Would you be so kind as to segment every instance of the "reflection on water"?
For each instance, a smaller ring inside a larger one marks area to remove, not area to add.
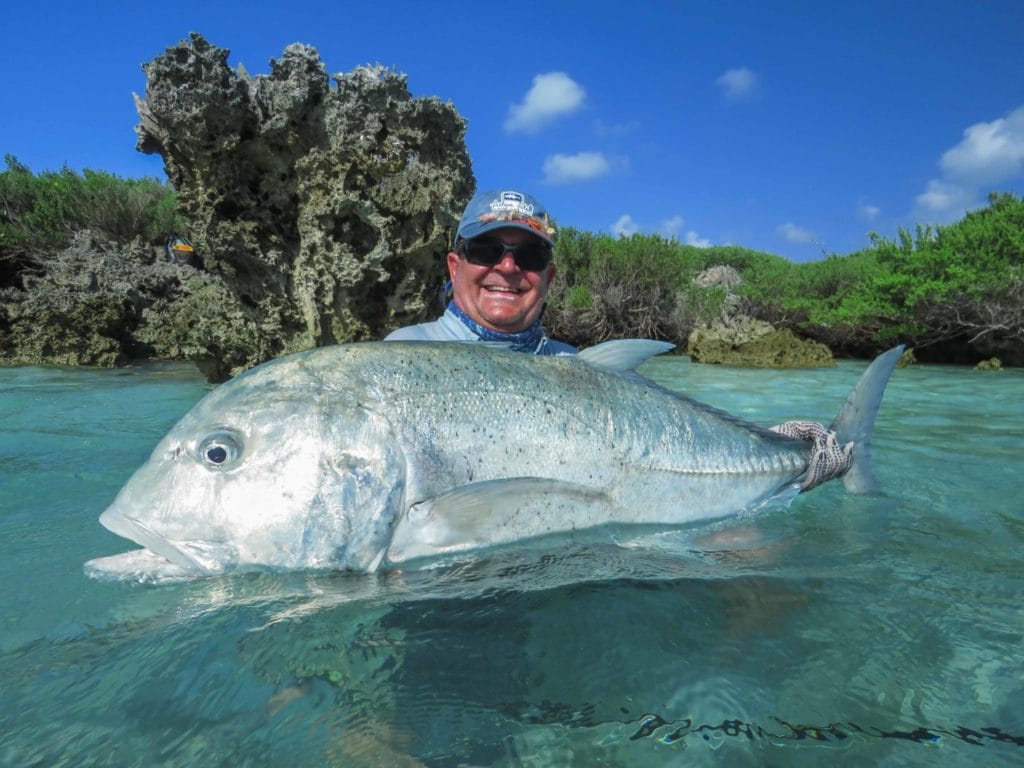
[[[800,498],[791,507],[627,546],[605,544],[489,556],[428,570],[379,574],[259,573],[152,588],[84,579],[81,562],[126,548],[96,523],[96,516],[161,435],[207,388],[183,371],[108,372],[19,369],[0,371],[0,564],[5,588],[0,606],[0,765],[427,765],[665,765],[726,763],[730,765],[1015,765],[1024,760],[1022,561],[1024,514],[1016,492],[1024,465],[1024,376],[926,368],[897,372],[879,417],[874,451],[885,494],[852,498],[836,483]],[[830,418],[862,366],[790,374],[705,368],[668,358],[646,368],[661,383],[766,424],[796,417]]]

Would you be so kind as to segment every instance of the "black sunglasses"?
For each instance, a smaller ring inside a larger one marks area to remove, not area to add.
[[[552,259],[552,249],[548,244],[538,241],[534,238],[524,242],[512,244],[493,237],[478,237],[462,241],[458,251],[472,264],[491,267],[500,263],[506,252],[512,252],[516,267],[525,271],[541,271],[549,265]]]

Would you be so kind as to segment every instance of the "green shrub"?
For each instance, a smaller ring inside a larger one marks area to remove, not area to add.
[[[997,333],[1020,335],[1024,330],[1018,298],[1024,279],[1024,202],[1012,195],[991,195],[989,207],[968,213],[961,221],[943,227],[919,226],[912,232],[900,228],[894,241],[872,233],[870,247],[846,256],[832,256],[819,261],[797,264],[766,261],[743,272],[744,284],[740,291],[761,317],[793,327],[802,334],[824,340],[834,347],[883,345],[899,340],[917,344]]]
[[[704,250],[653,235],[635,235],[617,238],[565,228],[559,235],[556,257],[559,273],[551,294],[546,323],[552,335],[579,344],[591,344],[613,338],[637,337],[666,339],[682,345],[695,325],[720,314],[726,293],[720,289],[705,289],[693,284],[694,277],[709,264],[709,258]]]
[[[145,241],[155,243],[162,242],[170,232],[180,231],[181,227],[176,211],[176,200],[173,191],[165,184],[153,178],[123,179],[106,173],[84,170],[83,175],[83,184],[81,209],[84,226],[104,234],[118,242],[128,241],[140,236]]]
[[[6,155],[6,170],[0,172],[0,259],[23,263],[38,262],[43,255],[65,248],[75,232],[87,228],[115,242],[127,242],[138,237],[149,243],[159,243],[171,232],[179,230],[181,223],[177,215],[174,192],[163,182],[153,178],[124,179],[105,172],[86,170],[80,175],[65,167],[60,171],[35,174],[11,155]]]
[[[695,325],[715,319],[725,309],[763,319],[839,349],[866,353],[897,341],[920,345],[955,339],[974,340],[988,334],[1024,339],[1024,201],[1010,194],[991,195],[988,207],[968,213],[961,221],[944,227],[917,227],[914,232],[900,229],[894,241],[872,234],[871,246],[844,256],[832,255],[817,261],[796,264],[782,257],[733,246],[697,248],[653,235],[611,236],[566,229],[560,234],[556,253],[559,275],[552,292],[547,321],[553,334],[577,343],[591,343],[618,336],[651,335],[681,343]],[[701,289],[693,278],[715,264],[733,267],[743,279],[728,303],[725,289]]]

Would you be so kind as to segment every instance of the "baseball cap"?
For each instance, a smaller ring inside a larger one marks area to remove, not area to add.
[[[528,231],[549,243],[553,243],[556,236],[556,230],[545,208],[532,195],[512,190],[504,191],[485,191],[477,193],[468,204],[459,223],[455,240],[474,238],[491,230],[507,227],[519,228]]]

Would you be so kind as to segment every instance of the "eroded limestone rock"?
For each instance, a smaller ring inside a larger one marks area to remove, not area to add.
[[[695,277],[694,282],[702,288],[720,288],[726,292],[722,313],[716,322],[700,325],[692,331],[687,340],[687,352],[695,362],[757,368],[789,368],[832,367],[836,363],[828,347],[818,342],[798,338],[788,329],[777,329],[769,323],[744,314],[741,300],[734,290],[743,283],[742,276],[729,265],[716,265],[705,270]]]
[[[1002,363],[998,357],[993,357],[989,359],[981,361],[975,366],[975,370],[982,371],[998,371],[1003,370]]]
[[[798,338],[788,329],[777,330],[767,322],[741,316],[722,323],[698,328],[689,336],[687,351],[695,362],[757,368],[792,368],[833,367],[835,362],[831,352],[826,346],[817,342]]]
[[[122,245],[88,230],[76,232],[68,248],[42,259],[42,272],[23,276],[23,289],[7,288],[0,290],[0,355],[7,363],[115,366],[127,363],[134,357],[148,355],[152,350],[141,345],[134,338],[144,308],[156,300],[173,295],[178,289],[181,274],[179,268],[155,259],[152,248],[138,241]]]
[[[917,361],[914,349],[911,347],[906,348],[897,364],[897,368],[908,368],[917,364]]]
[[[289,46],[267,75],[250,76],[242,67],[230,69],[227,51],[194,34],[144,66],[147,77],[146,99],[137,98],[139,150],[160,154],[190,226],[188,234],[204,259],[208,277],[189,276],[194,288],[169,317],[153,309],[151,337],[206,361],[212,376],[223,377],[280,354],[326,344],[379,337],[392,328],[440,311],[437,295],[444,273],[444,255],[461,209],[472,194],[474,181],[464,139],[465,123],[453,107],[434,98],[412,98],[405,76],[377,66],[335,75],[333,87],[315,49],[299,44]]]

